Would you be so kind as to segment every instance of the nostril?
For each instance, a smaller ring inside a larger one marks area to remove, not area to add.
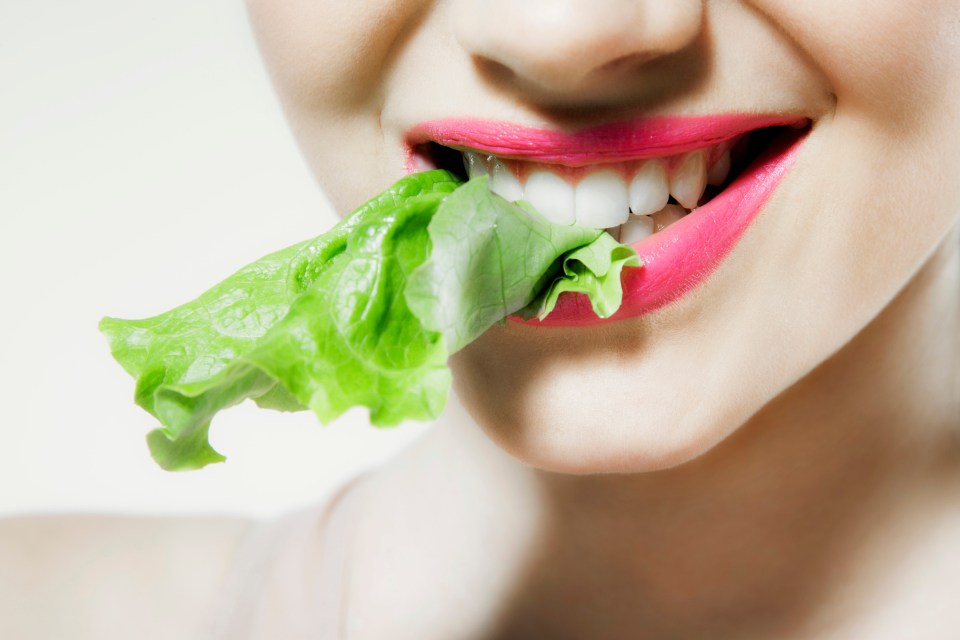
[[[473,55],[473,61],[474,67],[481,76],[494,83],[500,84],[514,81],[517,73],[507,65],[482,55]]]
[[[646,51],[625,55],[610,61],[597,68],[597,71],[604,73],[625,73],[641,67],[645,65],[652,60],[663,55],[659,52],[653,51]]]
[[[703,0],[521,0],[450,0],[456,40],[474,62],[474,68],[484,79],[530,98],[558,103],[615,100],[670,83],[688,82],[688,77],[676,73],[676,66],[697,56],[694,46],[703,30]],[[658,59],[672,59],[673,65],[654,65]],[[687,56],[674,56],[687,51]]]

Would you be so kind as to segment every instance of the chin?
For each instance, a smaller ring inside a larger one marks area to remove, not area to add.
[[[704,455],[737,431],[776,392],[757,383],[747,392],[730,393],[729,387],[704,385],[704,377],[689,375],[696,356],[695,352],[663,354],[663,358],[630,358],[631,349],[643,346],[620,343],[617,348],[597,346],[605,340],[592,331],[575,340],[553,328],[532,339],[528,331],[498,327],[451,359],[457,396],[476,423],[499,448],[526,465],[545,471],[568,474],[645,473],[674,468]],[[709,379],[725,379],[727,363],[718,362],[713,371],[698,370]]]

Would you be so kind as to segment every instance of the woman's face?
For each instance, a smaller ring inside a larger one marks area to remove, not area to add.
[[[649,118],[707,116],[705,127],[723,114],[763,114],[810,120],[809,132],[769,199],[714,271],[681,297],[648,313],[594,327],[534,327],[513,323],[495,327],[452,359],[458,395],[487,434],[515,457],[542,468],[577,472],[650,470],[678,464],[708,450],[859,333],[906,284],[957,223],[960,181],[953,178],[960,164],[960,2],[953,0],[670,0],[444,0],[248,0],[256,32],[296,136],[316,176],[339,211],[344,214],[408,172],[408,134],[422,123],[451,118],[500,121],[559,132],[573,132],[611,123],[668,122]],[[527,180],[534,170],[565,176],[572,184],[604,168],[596,157],[572,172],[547,159],[534,166],[530,158],[504,165]],[[627,157],[618,168],[628,183],[643,161]],[[421,168],[430,162],[414,153],[412,166]],[[671,172],[678,161],[663,160]]]

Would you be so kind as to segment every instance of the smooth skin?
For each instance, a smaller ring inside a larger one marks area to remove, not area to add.
[[[276,562],[304,568],[295,581],[286,573],[267,581],[248,629],[250,638],[311,637],[306,621],[320,617],[335,630],[311,635],[357,639],[570,638],[945,639],[960,629],[960,447],[960,2],[953,0],[670,0],[355,0],[248,0],[251,18],[289,120],[318,181],[343,214],[404,174],[403,133],[425,119],[469,116],[565,130],[646,115],[698,115],[738,111],[800,113],[814,122],[797,164],[730,256],[696,291],[652,314],[595,328],[495,327],[453,359],[456,394],[437,426],[418,444],[353,487],[325,525],[351,533],[335,558],[321,546],[292,546]]]
[[[404,131],[424,120],[460,116],[507,120],[534,127],[574,129],[644,115],[696,115],[739,111],[797,113],[815,122],[797,164],[733,253],[696,292],[648,316],[599,327],[539,330],[512,324],[494,328],[453,359],[456,391],[466,411],[455,405],[423,444],[379,472],[355,496],[360,514],[344,602],[346,637],[754,638],[944,638],[959,626],[960,617],[951,603],[960,583],[957,435],[960,430],[960,63],[960,2],[937,0],[785,1],[524,0],[385,1],[249,0],[250,11],[268,66],[308,162],[336,206],[345,212],[404,173]]]

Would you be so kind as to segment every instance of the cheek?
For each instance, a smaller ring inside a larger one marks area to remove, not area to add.
[[[385,150],[380,123],[380,114],[394,60],[405,45],[405,35],[414,31],[428,2],[419,0],[247,0],[249,14],[259,46],[293,132],[314,175],[338,212],[345,214],[398,178],[403,165],[395,150]]]
[[[868,292],[894,283],[901,284],[957,220],[960,188],[955,177],[960,161],[960,127],[956,126],[960,96],[960,3],[955,0],[850,0],[840,3],[823,0],[754,0],[750,3],[783,31],[825,77],[837,100],[834,112],[823,124],[823,148],[811,155],[818,159],[809,166],[810,178],[818,187],[798,196],[805,200],[804,214],[809,220],[798,222],[804,255],[818,255],[820,264],[835,264],[844,276],[857,278],[863,286],[847,293]]]
[[[252,25],[271,74],[284,101],[330,109],[348,109],[374,99],[392,45],[420,2],[381,0],[359,0],[348,2],[325,0],[247,0]]]
[[[901,112],[941,95],[943,85],[955,83],[960,29],[960,4],[953,0],[814,0],[752,0],[749,4],[781,28],[827,77],[837,94],[839,107],[857,106],[873,112]]]

